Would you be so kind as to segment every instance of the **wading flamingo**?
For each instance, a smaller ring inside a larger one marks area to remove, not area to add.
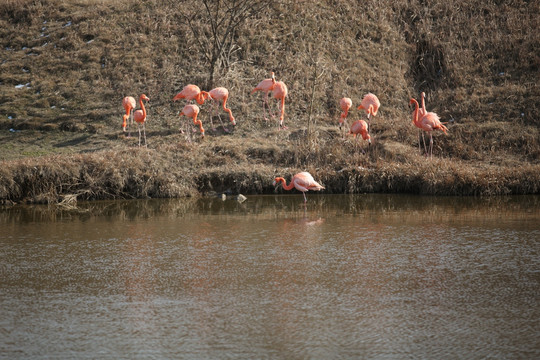
[[[204,98],[202,93],[199,87],[195,85],[189,84],[184,87],[183,90],[173,97],[173,101],[176,101],[180,99],[185,99],[190,102],[194,100],[196,100],[198,104],[202,105],[204,102]]]
[[[229,96],[229,90],[223,87],[218,87],[208,92],[202,91],[204,100],[209,98],[215,101],[214,112],[212,113],[217,113],[217,108],[221,101],[223,109],[229,114],[229,119],[233,126],[236,125],[235,119],[232,114],[232,112],[229,108],[225,107]],[[225,131],[229,131],[224,125],[219,114],[217,115]],[[212,126],[213,128],[213,124],[212,120],[213,114],[212,114],[210,118]]]
[[[184,106],[184,107],[179,115],[180,116],[184,115],[193,119],[193,124],[198,125],[201,133],[201,137],[204,138],[205,134],[205,131],[200,120],[197,119],[200,110],[198,106],[193,104],[189,104]]]
[[[340,130],[342,126],[343,125],[347,126],[346,118],[348,114],[348,112],[352,106],[352,101],[350,98],[344,97],[340,100],[340,106],[342,110],[342,112],[340,116],[339,125]]]
[[[437,129],[441,130],[446,134],[448,129],[441,123],[439,118],[437,114],[432,112],[428,112],[424,114],[420,119],[419,116],[419,103],[414,99],[410,99],[410,104],[415,104],[415,110],[413,114],[413,123],[418,127],[424,131],[428,132],[430,136],[430,157],[432,157],[433,140],[432,136],[432,132]],[[424,142],[425,151],[427,157],[427,150]]]
[[[122,104],[126,112],[123,116],[123,121],[122,126],[124,133],[126,130],[127,124],[127,120],[130,119],[130,125],[133,125],[133,110],[134,110],[136,106],[136,102],[135,98],[130,96],[123,97]],[[127,135],[130,136],[130,130]]]
[[[368,140],[368,146],[372,145],[371,144],[371,138],[368,132],[368,125],[366,121],[364,120],[357,120],[352,124],[348,134],[352,134],[355,136],[356,146],[358,143],[358,135],[360,134],[364,140]]]
[[[145,123],[147,118],[147,115],[143,100],[149,101],[150,99],[144,94],[142,94],[139,99],[139,102],[141,109],[134,111],[133,116],[134,120],[137,124],[139,133],[139,148],[141,145],[141,133],[140,128],[141,124],[142,124],[144,136],[144,141],[145,147],[147,146],[146,141],[145,127]]]
[[[293,176],[291,182],[287,186],[285,179],[282,177],[276,177],[273,183],[274,187],[275,186],[281,183],[284,190],[291,190],[293,187],[302,192],[304,197],[304,202],[308,202],[305,193],[307,190],[319,191],[326,188],[316,182],[310,173],[306,172],[302,172]]]
[[[279,129],[287,129],[287,127],[283,125],[284,116],[285,112],[285,97],[287,96],[288,92],[287,86],[281,81],[279,81],[275,83],[273,90],[273,97],[276,99],[281,101],[280,106],[280,114]]]
[[[363,98],[360,105],[359,105],[357,109],[364,109],[367,115],[368,123],[368,131],[369,131],[371,116],[376,116],[379,108],[380,108],[380,102],[376,95],[375,95],[371,93],[367,93]]]
[[[274,86],[276,83],[274,72],[271,72],[271,78],[265,79],[260,82],[252,91],[252,94],[256,92],[256,91],[260,91],[264,92],[263,103],[263,115],[265,120],[268,120],[266,116],[265,110],[265,106],[268,107],[271,116],[274,117],[274,116],[270,108],[268,101],[268,93],[273,90]]]

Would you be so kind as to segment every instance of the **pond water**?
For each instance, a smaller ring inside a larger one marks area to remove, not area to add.
[[[161,359],[168,358],[213,359],[309,358],[314,359],[361,358],[399,359],[408,358],[466,359],[495,358],[540,358],[540,196],[490,198],[425,197],[402,195],[309,195],[305,206],[301,195],[251,196],[243,204],[231,199],[184,199],[80,203],[76,210],[23,206],[0,210],[0,358],[109,359]]]

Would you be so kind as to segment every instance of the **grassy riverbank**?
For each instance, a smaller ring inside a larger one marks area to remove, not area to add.
[[[13,0],[0,4],[1,61],[0,68],[0,200],[4,202],[29,202],[52,203],[82,199],[177,197],[223,192],[248,194],[273,192],[272,178],[307,170],[326,187],[327,193],[394,192],[449,195],[539,194],[540,190],[540,88],[538,84],[540,36],[538,32],[539,4],[519,0],[508,6],[489,1],[432,2],[429,7],[414,1],[399,5],[391,1],[367,2],[353,6],[347,1],[274,2],[236,30],[230,54],[217,65],[212,84],[201,44],[185,20],[187,15],[204,24],[202,8],[182,2],[79,0],[66,2]],[[208,132],[203,141],[195,134],[191,143],[178,130],[183,120],[177,115],[183,105],[170,100],[188,82],[207,90],[212,86],[226,86],[231,94],[229,105],[239,124],[228,133],[210,126],[211,103],[201,106],[201,118]],[[340,97],[347,96],[354,100],[348,123],[366,116],[356,109],[364,93],[376,93],[382,106],[372,125],[373,144],[365,155],[350,138],[344,141],[337,127]],[[449,133],[434,135],[434,157],[431,161],[418,152],[418,131],[411,123],[410,97],[418,98],[421,91],[427,92],[426,107],[448,122]],[[261,115],[261,95],[249,93],[271,71],[289,86],[285,120],[288,130],[277,131],[277,121],[266,122]],[[147,132],[148,148],[138,148],[136,128],[129,138],[121,130],[122,96],[149,95]]]

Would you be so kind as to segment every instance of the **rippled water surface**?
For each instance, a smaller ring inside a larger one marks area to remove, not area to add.
[[[540,198],[535,196],[484,199],[370,195],[350,196],[309,194],[306,206],[301,195],[249,197],[247,201],[207,199],[84,203],[71,210],[23,206],[0,211],[0,358],[154,359],[173,358],[208,359],[300,358],[321,359],[354,358],[449,358],[472,359],[495,358],[540,358]]]

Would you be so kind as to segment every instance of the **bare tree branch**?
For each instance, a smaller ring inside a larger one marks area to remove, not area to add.
[[[213,86],[214,73],[221,68],[230,66],[231,55],[240,49],[235,40],[235,33],[244,23],[247,19],[255,15],[266,8],[271,4],[271,0],[199,0],[202,5],[203,11],[196,13],[194,9],[190,14],[183,14],[193,34],[198,46],[209,66],[208,81],[208,86]]]

